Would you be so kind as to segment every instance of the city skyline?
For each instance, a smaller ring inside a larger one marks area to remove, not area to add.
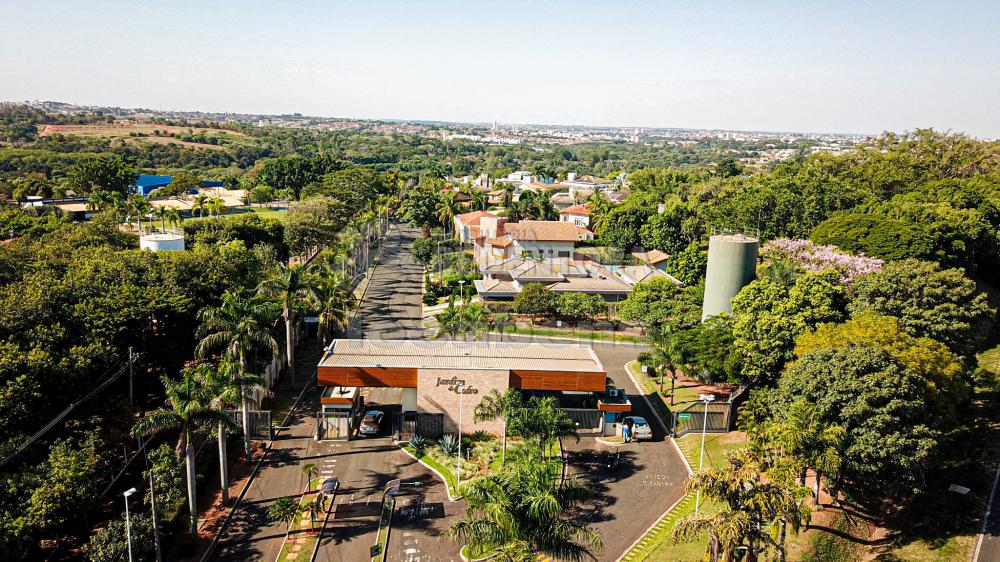
[[[40,25],[6,26],[0,45],[9,56],[0,65],[8,79],[0,88],[0,98],[11,100],[59,100],[81,104],[191,111],[313,115],[359,119],[562,125],[597,127],[866,134],[931,127],[988,138],[1000,137],[1000,117],[987,110],[1000,91],[1000,73],[989,70],[1000,52],[1000,40],[988,29],[1000,8],[984,2],[962,2],[945,7],[926,2],[846,3],[800,6],[769,2],[748,5],[725,3],[707,7],[639,4],[607,8],[594,3],[475,5],[433,3],[420,6],[292,3],[276,7],[259,4],[204,7],[198,4],[66,6],[1,3],[4,21],[44,22],[45,41],[39,41]]]

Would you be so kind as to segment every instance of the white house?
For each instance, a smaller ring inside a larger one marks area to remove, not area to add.
[[[589,228],[591,223],[591,214],[589,208],[589,204],[579,204],[564,209],[560,211],[560,221],[572,223],[583,228]]]
[[[580,240],[593,239],[593,234],[588,230],[571,223],[556,221],[524,221],[516,223],[504,223],[502,219],[491,219],[487,217],[480,219],[479,227],[475,230],[480,236],[474,240],[474,253],[477,262],[483,269],[491,264],[517,257],[529,256],[535,259],[550,261],[568,260],[572,258],[575,243]]]
[[[475,211],[458,215],[453,218],[454,224],[454,231],[462,243],[475,243],[477,238],[489,237],[493,237],[497,235],[498,223],[502,225],[502,220],[497,215],[484,211]]]

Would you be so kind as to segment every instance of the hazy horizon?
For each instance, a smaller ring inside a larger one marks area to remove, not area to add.
[[[1000,137],[1000,114],[992,110],[1000,94],[1000,38],[991,25],[1000,18],[1000,4],[976,1],[939,4],[931,2],[746,3],[720,1],[710,6],[648,3],[609,6],[591,2],[472,4],[441,2],[399,4],[292,2],[213,5],[196,3],[126,4],[105,1],[82,4],[24,4],[0,0],[0,47],[4,52],[0,99],[47,100],[92,105],[224,113],[289,114],[360,119],[640,128],[714,129],[771,132],[867,134],[931,127],[990,138]]]

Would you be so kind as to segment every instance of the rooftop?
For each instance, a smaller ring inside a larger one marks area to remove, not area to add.
[[[650,264],[656,264],[665,261],[669,259],[669,255],[659,250],[650,250],[648,251],[642,251],[632,252],[632,256],[642,262]]]
[[[437,369],[525,370],[542,371],[605,372],[603,365],[591,347],[577,344],[550,344],[511,342],[485,342],[406,340],[337,339],[332,342],[327,353],[320,363],[319,367],[402,368]]]
[[[584,203],[584,204],[575,205],[562,210],[559,214],[566,214],[585,215],[589,216],[591,213],[589,208],[589,204]]]
[[[522,241],[551,241],[574,242],[579,241],[579,235],[575,224],[567,222],[555,221],[541,221],[529,220],[504,225],[504,233],[511,235],[512,239]]]
[[[472,212],[456,215],[456,218],[464,225],[469,226],[478,225],[482,218],[486,217],[497,218],[497,215],[484,211],[478,210]]]

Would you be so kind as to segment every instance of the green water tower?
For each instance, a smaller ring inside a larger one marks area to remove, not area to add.
[[[757,237],[740,232],[721,232],[712,235],[709,242],[708,259],[702,317],[702,321],[713,316],[731,311],[731,300],[744,287],[755,279],[759,241]]]

